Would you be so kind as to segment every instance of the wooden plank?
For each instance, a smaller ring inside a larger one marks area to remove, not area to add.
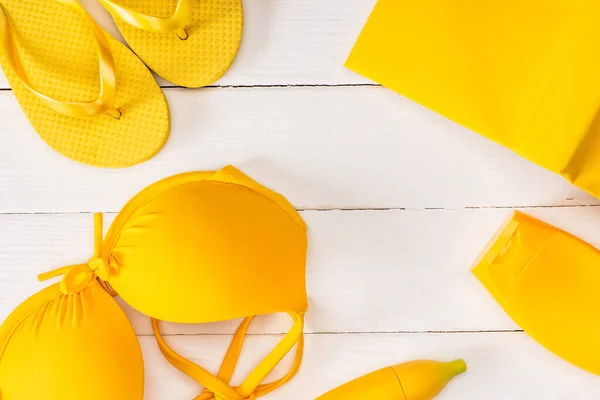
[[[518,328],[502,310],[469,271],[473,261],[511,211],[499,209],[474,209],[470,210],[378,211],[341,211],[333,212],[309,211],[301,213],[309,225],[310,248],[308,257],[307,280],[310,308],[307,316],[306,332],[409,332],[514,330]],[[0,319],[4,318],[24,299],[44,286],[35,281],[36,274],[64,265],[83,262],[92,255],[92,216],[83,214],[0,215]],[[597,228],[600,209],[595,207],[575,208],[535,208],[526,211],[600,246],[600,232]],[[233,333],[235,322],[200,325],[165,325],[164,331],[171,334],[218,333]],[[254,333],[278,333],[288,331],[290,324],[286,316],[263,317],[251,328]],[[151,334],[147,318],[127,308],[127,312],[139,334]],[[105,222],[108,227],[112,214]]]
[[[312,335],[307,337],[305,357],[302,367],[296,378],[264,399],[308,400],[314,398],[347,381],[382,367],[413,359],[430,359],[449,360],[462,357],[466,360],[469,368],[465,374],[454,379],[436,400],[460,399],[465,400],[526,400],[537,399],[552,400],[567,399],[588,400],[597,399],[600,395],[600,387],[597,383],[597,376],[585,372],[563,361],[540,346],[524,333],[462,333],[456,334],[381,334],[339,335]],[[188,400],[199,394],[201,387],[171,367],[161,356],[152,337],[141,337],[141,343],[145,358],[147,383],[145,400]],[[212,371],[216,371],[230,340],[228,336],[175,336],[166,339],[178,351],[207,367]],[[239,383],[247,374],[276,343],[280,337],[249,336],[233,383]],[[289,367],[290,360],[286,359],[280,368],[275,371],[274,377],[281,376]]]
[[[300,209],[371,208],[460,208],[467,207],[598,204],[594,199],[556,175],[540,168],[509,151],[383,88],[344,88],[234,89],[207,89],[200,92],[178,89],[167,92],[173,115],[173,136],[159,155],[142,165],[122,170],[107,170],[79,165],[52,151],[33,131],[10,92],[0,92],[0,211],[4,213],[118,211],[134,193],[161,178],[184,171],[214,169],[229,163],[236,165],[251,176],[287,196]]]
[[[277,0],[261,1],[244,1],[245,11],[245,22],[242,46],[234,63],[226,75],[214,84],[220,86],[289,85],[340,84],[371,84],[369,80],[344,68],[343,65],[371,10],[377,0],[332,0],[325,2],[317,0]],[[122,38],[108,13],[94,0],[83,0],[82,2],[99,24],[115,37]],[[0,89],[9,87],[4,75],[0,70]],[[173,85],[160,79],[161,85]]]

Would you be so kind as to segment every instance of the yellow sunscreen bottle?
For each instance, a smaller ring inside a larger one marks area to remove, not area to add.
[[[449,362],[442,362],[426,360],[416,360],[378,370],[341,386],[316,399],[317,400],[361,400],[366,399],[389,400],[430,400],[435,398],[454,377],[466,371],[466,363],[461,359]]]

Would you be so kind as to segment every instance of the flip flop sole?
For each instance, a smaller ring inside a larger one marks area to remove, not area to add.
[[[24,86],[9,67],[5,58],[0,53],[0,65],[4,71],[16,97],[32,125],[43,140],[56,151],[76,161],[94,166],[116,168],[131,166],[150,159],[164,146],[170,131],[170,119],[169,108],[161,89],[148,69],[136,55],[118,41],[106,34],[114,57],[117,82],[116,106],[123,114],[119,120],[108,114],[89,117],[73,117],[63,115],[51,109]],[[88,101],[99,97],[99,69],[96,43],[84,16],[55,0],[1,0],[11,20],[24,67],[34,87],[46,95],[62,101]]]
[[[140,29],[132,26],[121,20],[115,19],[120,31],[130,47],[153,71],[166,80],[180,86],[193,88],[206,86],[216,81],[228,70],[235,58],[241,42],[243,26],[243,6],[241,0],[195,0],[191,24],[186,29],[190,37],[182,41],[176,33],[158,33]],[[118,0],[119,5],[131,10],[156,17],[165,18],[172,15],[177,5],[177,0]]]

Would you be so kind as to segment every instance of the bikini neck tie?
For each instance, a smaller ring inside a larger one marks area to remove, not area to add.
[[[103,226],[103,217],[101,213],[96,213],[94,216],[94,255],[86,264],[77,264],[63,267],[38,275],[38,280],[42,282],[62,275],[60,286],[61,291],[66,295],[76,294],[84,290],[94,279],[98,279],[103,288],[112,295],[117,295],[106,283],[111,274],[116,274],[119,269],[114,259],[108,261],[102,256]]]

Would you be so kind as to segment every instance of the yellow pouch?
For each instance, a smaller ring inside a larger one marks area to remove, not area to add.
[[[143,400],[144,376],[142,354],[134,331],[121,308],[104,289],[97,280],[92,280],[84,290],[75,294],[62,294],[58,284],[50,286],[22,303],[8,318],[0,328],[0,399],[5,400],[32,400],[36,399],[53,400]]]
[[[126,167],[148,160],[162,148],[169,136],[170,126],[169,108],[163,93],[149,70],[130,50],[102,30],[75,0],[0,0],[0,64],[23,110],[41,138],[57,152],[82,163],[103,167]]]
[[[180,86],[189,87],[203,87],[216,81],[227,71],[235,58],[241,42],[243,23],[243,11],[242,0],[98,0],[112,15],[121,33],[134,52],[157,74],[168,81]]]
[[[598,111],[600,104],[600,54],[596,51],[600,38],[597,22],[600,17],[600,0],[508,0],[504,1],[480,0],[379,0],[346,63],[347,67],[505,146],[537,164],[557,173],[600,198],[600,180],[596,178],[600,172],[600,115]]]
[[[498,233],[476,263],[473,272],[516,323],[541,344],[560,357],[590,372],[600,375],[600,319],[598,315],[600,308],[600,253],[598,249],[563,231],[516,211],[513,216]]]

